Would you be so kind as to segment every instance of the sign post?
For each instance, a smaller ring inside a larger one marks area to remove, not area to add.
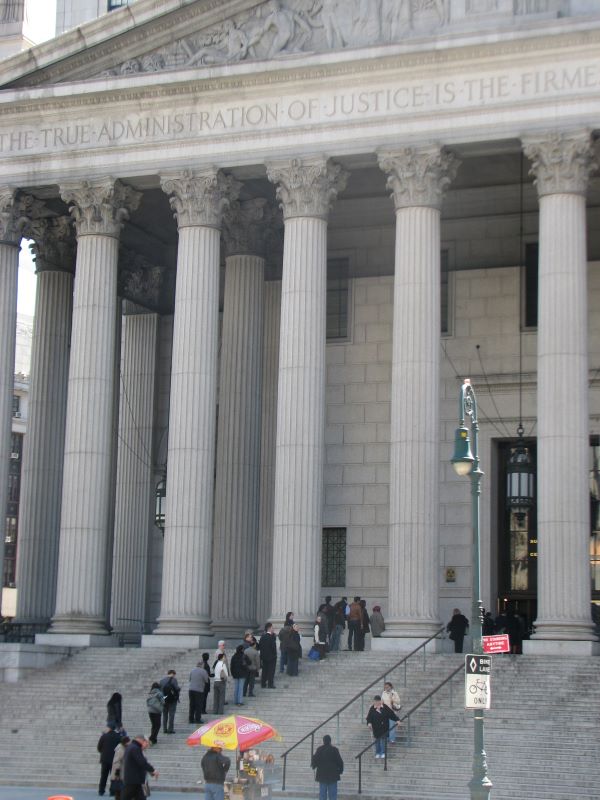
[[[468,654],[465,657],[465,709],[489,709],[491,706],[491,687],[490,682],[492,662],[491,656],[486,655]]]

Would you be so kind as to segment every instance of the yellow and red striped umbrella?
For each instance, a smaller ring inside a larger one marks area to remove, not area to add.
[[[187,745],[196,746],[200,745],[208,747],[219,746],[225,749],[245,751],[254,747],[264,741],[271,739],[281,740],[281,736],[271,725],[259,719],[238,715],[229,715],[204,724],[187,738]]]

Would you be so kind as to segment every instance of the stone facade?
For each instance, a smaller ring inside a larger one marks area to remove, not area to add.
[[[57,421],[66,420],[60,523],[52,535],[57,553],[55,596],[46,588],[47,642],[78,645],[109,640],[108,625],[144,633],[145,646],[197,646],[219,632],[234,635],[270,616],[278,623],[291,608],[306,630],[324,594],[361,595],[382,605],[389,624],[383,646],[406,648],[435,632],[457,604],[470,611],[473,572],[468,487],[450,467],[458,390],[465,376],[475,385],[481,409],[480,456],[484,472],[481,537],[483,603],[490,609],[527,600],[537,615],[533,648],[594,652],[596,646],[590,614],[589,436],[598,433],[599,308],[596,287],[600,240],[595,210],[600,202],[595,136],[600,108],[600,3],[296,2],[168,2],[158,13],[152,0],[141,0],[54,42],[0,64],[0,178],[4,235],[0,244],[0,319],[9,337],[14,318],[14,252],[22,231],[39,238],[70,213],[74,236],[52,252],[52,269],[65,274],[76,242],[72,338],[68,383]],[[502,451],[514,440],[520,422],[538,447],[538,586],[503,597]],[[346,529],[345,585],[322,586],[322,528]],[[328,280],[342,273],[348,280],[348,331],[328,342]],[[524,328],[526,246],[539,245],[539,322]],[[167,472],[165,536],[153,525],[153,486]],[[28,549],[19,568],[24,592],[35,573],[35,548]],[[71,315],[65,303],[55,305],[46,330]]]

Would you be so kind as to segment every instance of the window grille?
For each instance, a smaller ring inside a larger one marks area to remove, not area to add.
[[[321,585],[324,587],[341,587],[345,586],[346,580],[346,528],[324,528],[322,534],[322,576]]]

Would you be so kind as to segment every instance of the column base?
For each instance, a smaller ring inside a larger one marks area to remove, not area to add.
[[[66,614],[53,617],[50,629],[47,633],[56,634],[96,636],[108,636],[109,632],[107,629],[105,619],[100,617],[84,616],[73,616]]]
[[[142,648],[165,648],[173,650],[211,649],[213,652],[216,648],[217,640],[213,635],[183,634],[172,634],[155,633],[141,636],[141,644]]]
[[[116,647],[118,644],[117,639],[106,632],[103,634],[96,634],[50,632],[36,635],[35,640],[36,645],[48,645],[64,647],[82,648],[89,647]]]
[[[420,637],[404,636],[391,636],[385,631],[386,636],[376,637],[371,637],[371,651],[375,652],[394,653],[408,653],[419,647],[429,636]],[[435,653],[444,652],[443,644],[443,640],[434,639],[425,646],[426,653]]]
[[[157,621],[157,626],[151,635],[158,635],[204,637],[208,637],[213,638],[209,618],[201,617],[190,618],[188,617],[159,617]]]
[[[423,639],[427,639],[437,633],[442,626],[442,623],[436,620],[400,619],[395,619],[391,618],[385,620],[385,631],[382,632],[382,638],[397,638],[410,637]]]
[[[523,653],[526,655],[544,655],[567,656],[600,656],[600,643],[596,641],[559,640],[543,639],[532,639],[523,641]]]

